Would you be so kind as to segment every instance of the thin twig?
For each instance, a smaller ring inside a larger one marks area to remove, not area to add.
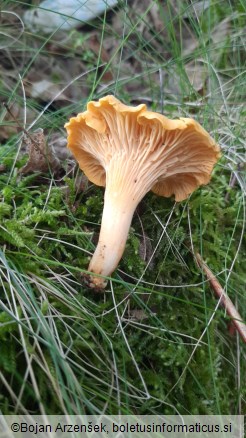
[[[196,252],[196,258],[198,265],[202,268],[206,275],[210,284],[216,295],[220,299],[220,303],[225,309],[227,313],[230,317],[236,329],[240,335],[243,341],[246,343],[246,326],[243,321],[239,313],[229,297],[226,294],[224,290],[215,276],[205,263],[200,254]]]
[[[26,129],[22,126],[13,113],[6,102],[3,102],[3,105],[5,108],[9,113],[18,126],[31,141],[31,142],[37,146],[40,151],[40,149],[39,144],[35,141]]]

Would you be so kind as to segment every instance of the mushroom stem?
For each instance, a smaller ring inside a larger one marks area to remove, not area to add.
[[[127,238],[133,215],[139,200],[130,200],[125,195],[125,193],[118,194],[117,192],[112,193],[113,190],[105,189],[104,206],[101,224],[101,227],[98,244],[89,266],[88,270],[93,273],[105,276],[109,276],[116,268],[121,258],[124,251]],[[90,276],[90,286],[93,287],[102,288],[106,286],[106,282],[104,278],[95,276]]]

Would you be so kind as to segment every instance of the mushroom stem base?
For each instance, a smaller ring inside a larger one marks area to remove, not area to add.
[[[124,251],[127,238],[133,215],[136,207],[139,201],[135,202],[131,202],[123,196],[118,196],[111,193],[109,194],[106,188],[105,195],[105,199],[100,232],[98,244],[89,266],[88,270],[94,274],[97,274],[103,276],[109,276],[116,268],[121,258]],[[107,282],[105,278],[95,275],[90,275],[90,287],[98,288],[99,289],[105,287]]]

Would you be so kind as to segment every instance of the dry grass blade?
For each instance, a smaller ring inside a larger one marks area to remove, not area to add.
[[[226,294],[224,290],[215,276],[205,263],[200,254],[196,252],[196,259],[199,265],[205,273],[209,281],[209,282],[217,297],[219,297],[221,305],[224,307],[227,313],[230,317],[236,329],[240,335],[243,341],[246,343],[246,326],[243,321],[239,313],[231,300]]]

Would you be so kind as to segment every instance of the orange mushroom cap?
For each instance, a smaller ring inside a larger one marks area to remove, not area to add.
[[[148,111],[144,103],[135,107],[125,105],[113,96],[109,95],[97,101],[92,101],[88,103],[86,111],[74,117],[65,125],[68,135],[68,147],[71,151],[89,180],[100,186],[106,186],[104,210],[99,245],[105,245],[104,237],[100,239],[106,221],[119,230],[122,214],[128,227],[127,232],[121,243],[120,255],[114,263],[112,268],[94,268],[93,259],[89,267],[93,272],[103,275],[109,275],[116,267],[123,252],[132,216],[137,205],[146,193],[151,190],[156,194],[166,197],[174,195],[176,201],[181,201],[187,198],[196,188],[209,182],[213,168],[220,156],[220,148],[202,126],[194,120],[189,118],[183,118],[172,120],[156,112]],[[101,248],[98,252],[106,258],[106,251]],[[114,221],[113,225],[110,218],[113,214]]]
[[[176,202],[186,199],[198,186],[209,183],[212,170],[220,155],[220,148],[198,122],[189,118],[183,118],[172,120],[158,113],[147,110],[145,103],[134,107],[125,105],[113,96],[109,95],[96,102],[92,101],[88,103],[86,111],[72,118],[65,126],[68,133],[68,147],[73,153],[81,168],[90,181],[100,186],[106,186],[106,170],[110,162],[116,155],[120,155],[124,160],[124,166],[137,177],[142,187],[144,178],[153,180],[151,190],[157,194],[166,197],[175,196]],[[149,171],[153,177],[144,174]]]

